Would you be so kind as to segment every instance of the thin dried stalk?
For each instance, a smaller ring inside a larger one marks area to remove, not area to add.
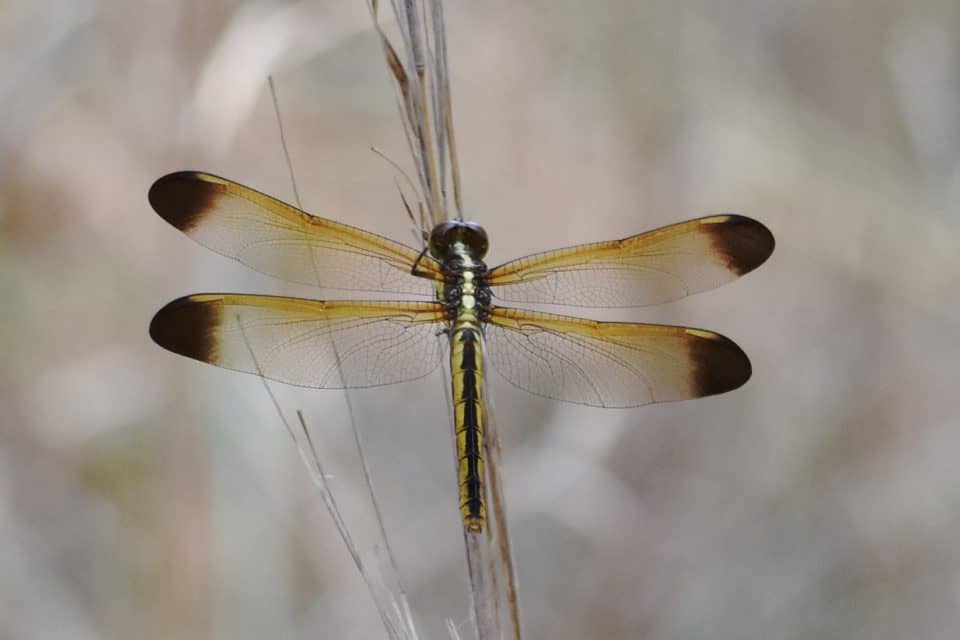
[[[298,409],[297,414],[301,428],[299,432],[292,429],[261,370],[258,359],[245,335],[242,324],[237,316],[237,322],[252,360],[267,392],[286,430],[297,446],[299,453],[315,484],[320,490],[324,503],[374,602],[389,637],[394,640],[417,640],[418,636],[409,603],[383,521],[371,473],[357,422],[349,389],[343,384],[344,398],[367,492],[370,507],[377,525],[377,538],[369,548],[361,549],[355,544],[328,482],[320,457],[302,413]],[[287,165],[297,206],[302,208],[293,168],[286,141],[275,85],[271,76],[268,81],[277,119],[283,152]],[[338,373],[342,375],[340,356],[335,340],[332,345]],[[314,263],[314,270],[318,272],[318,266]]]
[[[402,59],[378,23],[378,0],[368,0],[368,5],[383,48],[388,67],[395,82],[406,137],[422,190],[421,196],[431,224],[450,218],[446,186],[448,166],[456,216],[462,219],[462,198],[454,132],[442,0],[392,0],[392,8],[400,30],[401,48],[405,55]],[[489,640],[507,637],[520,640],[521,634],[515,575],[500,476],[500,446],[488,401],[489,422],[485,441],[486,469],[485,488],[490,517],[484,532],[475,534],[465,530],[464,535],[475,623],[479,640]],[[430,230],[421,226],[420,232],[425,238]],[[445,389],[449,400],[449,383]]]
[[[295,444],[302,461],[310,473],[311,479],[320,491],[326,508],[338,531],[373,600],[388,636],[393,640],[415,640],[419,638],[406,593],[402,585],[398,569],[383,526],[379,508],[353,412],[348,401],[348,411],[362,465],[371,505],[379,526],[380,545],[376,543],[365,549],[360,549],[355,543],[337,502],[318,452],[301,411],[296,410],[300,428],[298,432],[292,428],[261,369],[238,316],[237,322],[266,392],[285,429]]]
[[[452,103],[448,70],[447,52],[442,4],[441,0],[430,0],[431,8],[431,20],[434,30],[435,69],[434,86],[437,97],[436,102],[438,106],[436,124],[438,132],[438,145],[441,149],[447,148],[448,152],[457,218],[463,219],[463,213],[459,167],[452,118]],[[445,166],[441,164],[441,179],[445,178]],[[441,163],[445,158],[445,154],[440,154]]]
[[[419,638],[405,591],[402,586],[392,551],[385,545],[386,558],[379,551],[379,545],[375,544],[368,549],[362,550],[355,543],[330,486],[320,457],[301,411],[297,410],[300,431],[293,429],[281,408],[266,378],[262,376],[258,361],[245,335],[238,316],[237,322],[264,387],[285,429],[295,444],[302,461],[310,473],[311,479],[320,491],[326,508],[338,531],[373,600],[388,636],[393,640],[415,640]],[[364,474],[373,508],[380,524],[381,542],[386,543],[387,539],[379,519],[380,513],[370,477],[366,468],[362,445],[358,439],[357,446],[364,464]],[[351,423],[357,436],[356,424],[351,409],[350,414]]]
[[[502,462],[501,449],[492,397],[488,396],[487,403],[488,420],[486,437],[484,443],[487,462],[486,469],[486,496],[490,509],[490,515],[487,531],[487,542],[492,548],[490,554],[492,565],[489,569],[492,578],[493,600],[498,605],[497,610],[499,624],[508,630],[508,637],[518,640],[522,638],[516,575],[511,542],[507,523],[505,498],[501,478]]]
[[[379,1],[368,0],[368,5],[397,93],[397,101],[408,146],[417,173],[420,190],[418,197],[426,212],[426,224],[416,231],[425,236],[437,222],[455,217],[462,218],[460,172],[454,143],[449,80],[447,69],[447,54],[443,23],[443,13],[440,0],[392,0],[391,5],[400,33],[401,47],[395,48],[379,22]],[[453,185],[455,215],[451,215],[446,187],[448,171]]]

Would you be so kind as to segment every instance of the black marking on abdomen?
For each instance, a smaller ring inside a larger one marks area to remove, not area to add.
[[[482,527],[485,520],[485,512],[483,500],[483,443],[482,372],[480,360],[481,343],[479,334],[472,328],[457,329],[454,339],[462,345],[459,367],[460,382],[459,395],[454,402],[460,406],[462,411],[462,422],[457,425],[458,451],[460,457],[458,471],[461,484],[461,512],[467,528],[478,532]]]

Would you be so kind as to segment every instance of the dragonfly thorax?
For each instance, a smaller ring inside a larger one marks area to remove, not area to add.
[[[453,255],[441,265],[446,277],[446,281],[443,287],[442,300],[447,308],[448,316],[451,321],[465,313],[471,318],[486,321],[489,311],[491,300],[490,289],[486,279],[487,267],[481,260],[474,260],[465,251],[459,255]]]
[[[442,295],[442,300],[446,306],[451,321],[465,313],[467,320],[486,320],[490,302],[490,293],[486,278],[487,268],[483,261],[488,247],[488,240],[485,230],[477,223],[454,220],[450,220],[437,225],[431,233],[429,241],[429,253],[440,262],[445,279]]]

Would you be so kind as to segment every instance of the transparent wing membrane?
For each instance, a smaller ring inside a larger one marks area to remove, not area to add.
[[[447,310],[438,302],[319,301],[284,297],[204,293],[175,300],[158,312],[150,327],[151,336],[160,346],[194,359],[296,385],[321,388],[370,387],[427,376],[440,363],[446,343]],[[710,395],[736,389],[751,376],[749,359],[732,341],[712,332],[675,326],[604,322],[495,306],[484,329],[491,365],[513,384],[537,395],[599,407],[627,407]],[[160,178],[150,190],[150,203],[163,218],[201,244],[270,276],[326,288],[417,294],[434,298],[444,276],[438,261],[398,242],[337,222],[313,216],[262,193],[210,174],[183,171]],[[495,297],[511,301],[601,307],[633,306],[658,303],[714,288],[756,268],[768,258],[775,246],[771,232],[759,222],[741,216],[723,215],[690,220],[619,240],[574,246],[524,257],[491,270],[487,278]],[[418,259],[419,278],[409,272]]]
[[[444,317],[443,307],[437,303],[421,302],[316,301],[296,298],[231,294],[201,294],[178,299],[168,304],[155,315],[150,327],[151,337],[163,347],[181,355],[229,369],[262,375],[270,379],[295,385],[318,388],[369,387],[416,379],[431,373],[442,360],[446,339],[439,335]]]
[[[631,323],[604,322],[502,307],[496,307],[485,330],[487,351],[493,368],[515,386],[537,395],[569,402],[601,407],[632,407],[652,403],[686,399],[722,393],[740,387],[751,375],[749,359],[738,346],[723,336],[707,331],[674,326]]]
[[[628,307],[661,303],[717,287],[754,269],[768,258],[774,247],[773,236],[764,225],[749,218],[735,215],[720,215],[691,220],[622,239],[574,246],[532,255],[505,263],[488,273],[494,296],[504,301],[598,307]]]
[[[154,183],[149,194],[150,203],[160,216],[202,245],[242,263],[262,273],[290,281],[332,289],[405,293],[435,297],[435,287],[430,279],[413,276],[410,271],[420,252],[400,243],[338,222],[314,216],[257,191],[217,176],[198,172],[180,172],[165,176]],[[428,255],[419,261],[419,270],[440,279],[439,265]]]

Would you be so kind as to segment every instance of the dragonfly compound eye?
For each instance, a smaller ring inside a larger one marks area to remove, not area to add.
[[[473,259],[480,260],[485,256],[488,249],[488,238],[484,229],[476,223],[456,220],[441,222],[431,232],[429,243],[430,255],[443,262],[456,251],[467,251]]]

